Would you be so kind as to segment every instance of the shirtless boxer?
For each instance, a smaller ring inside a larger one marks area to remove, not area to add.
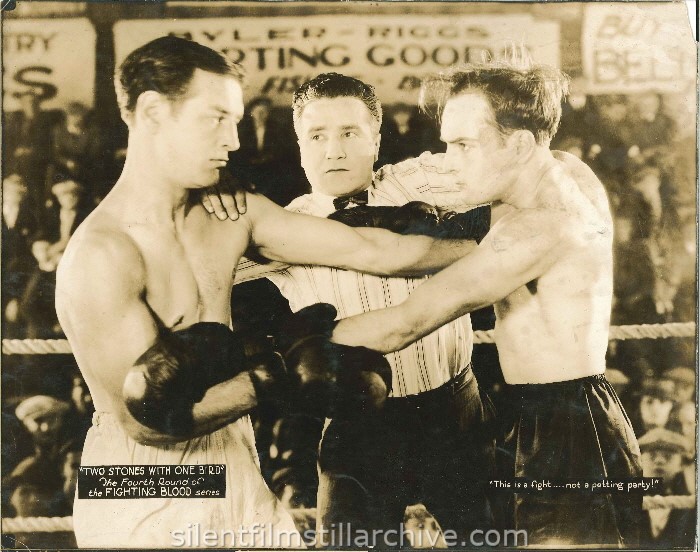
[[[333,333],[334,342],[365,346],[384,353],[398,350],[457,317],[494,303],[497,316],[495,338],[512,408],[497,450],[501,477],[568,480],[641,477],[639,447],[624,409],[604,375],[612,296],[612,222],[604,189],[591,170],[572,156],[550,152],[549,143],[558,126],[566,80],[558,71],[544,67],[523,68],[495,64],[472,66],[426,83],[424,90],[444,90],[447,99],[442,113],[441,136],[446,143],[445,168],[454,174],[468,203],[501,202],[509,211],[498,219],[480,245],[469,255],[426,281],[401,305],[340,320]],[[577,491],[511,494],[509,525],[528,532],[528,544],[575,545],[633,545],[637,539],[641,505],[640,495],[613,495]]]
[[[57,275],[57,313],[95,403],[96,413],[83,450],[82,465],[125,465],[226,464],[226,498],[180,499],[167,498],[107,499],[75,498],[74,529],[80,547],[168,547],[174,544],[173,533],[197,526],[199,532],[247,529],[245,540],[216,542],[220,545],[252,547],[298,546],[302,544],[289,514],[283,511],[261,477],[248,413],[260,402],[284,395],[292,383],[275,353],[248,362],[231,329],[230,301],[232,284],[239,259],[251,245],[270,259],[296,263],[323,264],[383,274],[420,272],[442,268],[472,249],[472,245],[419,237],[403,237],[375,229],[354,230],[336,222],[289,213],[256,194],[247,196],[248,211],[235,223],[221,223],[190,197],[190,190],[212,186],[238,143],[236,125],[244,113],[239,68],[211,49],[173,36],[154,40],[131,53],[121,65],[116,84],[122,116],[129,128],[128,154],[121,177],[113,189],[76,232],[66,250]],[[359,348],[346,348],[348,355],[372,364],[381,355]],[[256,524],[266,530],[251,533]]]

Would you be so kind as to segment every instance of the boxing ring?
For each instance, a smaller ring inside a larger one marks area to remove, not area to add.
[[[697,338],[696,326],[695,322],[611,326],[609,340],[614,341],[644,339]],[[66,517],[28,517],[2,518],[0,530],[4,533],[26,533],[73,532],[72,516]],[[13,339],[2,339],[2,355],[33,355],[70,354],[72,350],[67,340]],[[643,510],[666,509],[692,509],[696,507],[696,495],[676,496],[657,496],[643,496]],[[475,330],[474,335],[474,344],[483,344],[494,343],[493,330]],[[304,516],[314,517],[315,509],[298,509],[292,512],[294,519]]]

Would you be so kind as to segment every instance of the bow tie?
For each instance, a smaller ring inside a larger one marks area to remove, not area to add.
[[[368,192],[366,189],[354,195],[346,197],[340,197],[333,199],[333,204],[336,210],[340,210],[344,209],[351,203],[358,205],[367,205],[368,201]]]

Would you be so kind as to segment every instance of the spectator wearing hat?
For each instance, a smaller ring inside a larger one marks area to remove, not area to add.
[[[669,380],[657,380],[651,377],[649,377],[643,381],[641,388],[637,394],[638,400],[634,408],[630,414],[630,418],[634,429],[637,435],[642,435],[655,428],[663,428],[667,425],[671,411],[673,407],[673,402],[674,384]]]
[[[652,494],[675,495],[691,495],[682,470],[683,457],[690,452],[690,443],[683,435],[661,428],[654,428],[639,439],[644,477],[663,478],[661,490],[655,489]],[[696,513],[694,509],[680,509],[661,508],[646,511],[646,521],[641,530],[640,545],[660,549],[667,549],[686,546],[691,547],[695,538],[696,524]]]
[[[21,401],[14,412],[31,436],[34,450],[33,454],[21,461],[2,482],[13,491],[10,501],[19,516],[45,516],[66,515],[67,504],[63,494],[62,461],[65,449],[72,442],[65,425],[65,420],[71,406],[66,402],[47,395],[36,395]]]
[[[682,423],[680,417],[680,412],[683,405],[687,403],[694,404],[696,383],[695,372],[693,369],[683,366],[677,366],[668,370],[663,373],[663,378],[672,382],[674,387],[674,391],[673,395],[674,405],[671,411],[669,418],[668,428],[682,433]]]
[[[2,194],[2,240],[3,248],[1,273],[2,277],[2,292],[3,333],[6,338],[23,338],[24,334],[19,315],[19,300],[27,284],[28,279],[35,266],[35,262],[31,254],[30,238],[37,232],[37,223],[33,207],[28,200],[28,188],[23,178],[18,174],[12,174],[3,179]]]
[[[68,402],[46,395],[35,395],[24,400],[16,407],[15,414],[32,436],[35,452],[33,457],[52,459],[57,458],[60,450],[73,439],[68,434],[65,422],[71,408]]]
[[[60,173],[54,173],[54,183],[51,190],[56,202],[45,210],[40,223],[40,230],[35,234],[32,246],[32,252],[38,264],[31,274],[20,302],[20,311],[26,322],[28,338],[47,339],[62,337],[62,332],[55,311],[55,302],[56,268],[70,237],[79,225],[89,214],[90,205],[86,203],[82,186],[72,178]]]
[[[101,193],[105,173],[104,169],[108,154],[105,142],[99,128],[89,122],[90,110],[80,102],[71,102],[66,108],[64,121],[55,127],[53,134],[53,143],[52,162],[48,182],[51,183],[55,172],[64,174],[80,183],[85,189],[86,195],[91,202]]]
[[[678,403],[693,402],[695,398],[696,384],[696,378],[695,371],[691,368],[684,366],[677,366],[664,372],[663,377],[673,382],[674,388],[675,399]]]

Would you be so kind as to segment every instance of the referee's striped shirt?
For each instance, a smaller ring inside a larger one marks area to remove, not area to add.
[[[424,279],[388,278],[325,267],[300,265],[287,267],[281,271],[265,274],[280,290],[290,304],[291,309],[295,312],[306,306],[320,302],[334,304],[341,318],[400,304]],[[438,387],[455,375],[470,362],[473,344],[470,316],[465,315],[399,351],[386,355],[393,372],[393,396],[404,396],[416,394]],[[368,204],[375,206],[399,206],[411,201],[420,201],[446,209],[463,211],[471,207],[459,203],[459,191],[440,170],[441,155],[422,154],[419,158],[384,167],[377,172],[368,190]],[[315,216],[325,217],[334,211],[333,197],[314,192],[295,199],[286,209]],[[239,264],[237,272],[239,279],[246,279],[245,270],[256,270],[247,259]]]

